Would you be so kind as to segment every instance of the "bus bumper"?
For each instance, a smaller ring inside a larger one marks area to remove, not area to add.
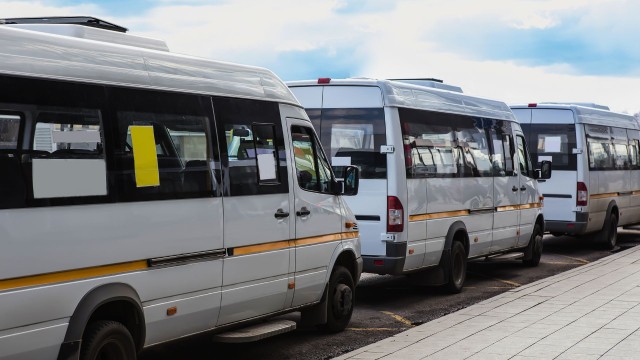
[[[386,242],[386,256],[366,255],[362,255],[363,261],[363,271],[365,272],[383,275],[387,274],[392,275],[398,275],[403,274],[403,270],[407,252],[407,242]]]
[[[584,212],[576,212],[576,221],[563,221],[549,220],[545,219],[545,231],[553,233],[565,234],[572,235],[577,235],[584,234],[586,231],[588,223],[588,213]]]

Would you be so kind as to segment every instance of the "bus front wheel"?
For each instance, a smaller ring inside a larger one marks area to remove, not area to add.
[[[81,360],[136,360],[137,354],[135,344],[133,339],[127,328],[120,322],[100,320],[91,323],[86,330],[83,338],[81,354]]]
[[[329,281],[329,288],[327,302],[327,322],[320,327],[324,330],[331,333],[343,331],[348,325],[352,315],[354,305],[355,287],[353,278],[350,272],[344,267],[339,265],[334,268]]]

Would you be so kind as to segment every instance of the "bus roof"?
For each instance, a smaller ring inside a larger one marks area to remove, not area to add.
[[[319,84],[323,86],[366,86],[377,87],[381,89],[385,106],[412,108],[434,111],[506,120],[517,121],[509,107],[503,102],[466,95],[462,93],[390,80],[357,78],[348,79],[332,79],[327,83]],[[319,86],[318,80],[287,81],[289,87]]]
[[[78,25],[46,25],[0,25],[0,74],[106,84],[212,95],[229,96],[287,103],[300,106],[294,96],[282,81],[272,72],[263,68],[209,60],[136,46],[119,44],[108,42],[113,36],[131,36],[126,34],[95,28],[90,28]],[[36,26],[61,27],[73,29],[82,28],[82,32],[89,30],[94,34],[104,32],[106,41],[75,37],[63,31],[53,34],[42,29],[35,31],[20,27]]]
[[[629,128],[634,129],[640,129],[638,122],[633,116],[626,114],[619,113],[604,109],[601,105],[597,107],[592,107],[587,103],[535,103],[537,104],[517,105],[511,105],[511,109],[548,109],[571,110],[575,115],[575,119],[576,123],[580,123],[598,125]]]

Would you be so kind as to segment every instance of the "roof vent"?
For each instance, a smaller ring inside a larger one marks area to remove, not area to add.
[[[0,19],[0,25],[32,31],[91,40],[117,44],[162,51],[170,51],[164,41],[155,39],[127,34],[128,29],[93,17],[48,17],[46,18],[12,18]]]
[[[128,32],[128,29],[94,17],[82,16],[75,16],[71,17],[48,17],[36,18],[38,17],[30,18],[10,18],[0,19],[0,24],[7,24],[11,25],[22,24],[58,24],[79,25],[124,33]]]
[[[597,103],[577,102],[544,102],[539,104],[565,105],[573,105],[597,109],[610,111],[610,109],[608,106],[596,104]]]
[[[463,93],[463,91],[461,87],[444,83],[443,80],[432,78],[409,78],[407,79],[389,79],[389,80],[411,84],[421,86],[435,88],[454,92]]]

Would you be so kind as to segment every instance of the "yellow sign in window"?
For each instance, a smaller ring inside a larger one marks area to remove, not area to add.
[[[153,126],[130,126],[131,139],[133,150],[136,185],[138,187],[160,186],[158,163]]]

